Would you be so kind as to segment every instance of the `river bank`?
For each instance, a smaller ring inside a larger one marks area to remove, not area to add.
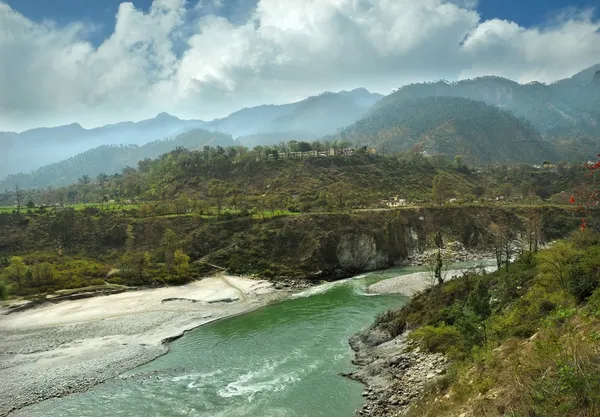
[[[149,362],[169,351],[167,343],[190,330],[207,323],[248,312],[286,297],[291,291],[276,290],[271,282],[221,275],[184,286],[137,291],[70,301],[0,316],[0,368],[3,377],[0,381],[0,416],[5,416],[18,409],[47,399],[84,391],[123,372]]]
[[[367,387],[362,395],[365,399],[363,406],[355,414],[362,417],[391,417],[398,416],[426,391],[427,386],[434,383],[445,374],[448,364],[444,355],[423,352],[408,339],[410,331],[406,330],[393,339],[386,330],[375,323],[351,337],[348,342],[355,354],[352,363],[359,367],[357,371],[341,374],[344,376],[362,383]],[[410,297],[427,288],[432,283],[429,272],[418,272],[381,281],[369,286],[367,292],[373,294],[400,294]],[[497,269],[490,259],[484,259],[483,269],[488,273]],[[447,280],[461,274],[465,269],[449,270]]]

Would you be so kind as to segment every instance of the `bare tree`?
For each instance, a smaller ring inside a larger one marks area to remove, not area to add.
[[[17,203],[17,212],[20,213],[22,202],[22,193],[18,185],[15,185],[15,191]]]
[[[541,232],[542,214],[539,209],[533,209],[531,213],[530,212],[525,221],[526,227],[526,234],[525,238],[528,250],[531,253],[537,253],[539,249],[539,245],[541,238]]]
[[[491,223],[490,228],[492,235],[492,244],[495,253],[498,270],[505,264],[505,270],[508,271],[511,258],[517,252],[519,240],[518,237],[507,218],[504,218],[495,223]]]

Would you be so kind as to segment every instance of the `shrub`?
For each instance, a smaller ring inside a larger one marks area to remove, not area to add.
[[[428,326],[422,327],[412,332],[409,337],[412,340],[418,343],[421,348],[433,353],[447,353],[452,349],[462,344],[462,337],[460,332],[453,326],[442,324],[439,326]]]
[[[105,281],[104,280],[99,278],[94,278],[96,279],[92,279],[89,284],[91,285],[89,286],[100,286],[105,285]]]

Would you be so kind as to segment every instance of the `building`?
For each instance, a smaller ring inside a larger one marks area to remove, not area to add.
[[[381,201],[382,205],[385,205],[390,208],[405,206],[407,205],[407,200],[405,199],[401,199],[397,196],[396,196],[385,199]]]

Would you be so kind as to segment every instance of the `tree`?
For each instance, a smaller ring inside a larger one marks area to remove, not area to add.
[[[582,215],[582,219],[580,228],[583,232],[587,227],[587,216],[592,208],[597,207],[600,202],[600,183],[597,178],[600,171],[600,155],[598,155],[598,161],[594,163],[586,163],[585,167],[588,171],[585,176],[590,179],[587,184],[582,185],[570,199],[570,204],[578,204]]]
[[[492,244],[495,254],[498,268],[499,270],[504,263],[507,273],[509,266],[511,257],[514,255],[517,247],[517,236],[510,223],[507,218],[504,218],[495,223],[491,223],[490,228],[492,239]]]
[[[450,178],[446,175],[441,173],[434,177],[432,187],[432,192],[435,200],[439,207],[451,192],[451,188],[450,184],[451,182]]]
[[[10,259],[9,265],[6,269],[6,274],[9,280],[17,284],[18,290],[21,291],[23,287],[23,281],[27,273],[28,269],[22,257],[15,256]]]
[[[145,271],[150,262],[150,255],[148,252],[136,251],[129,251],[121,258],[120,267],[125,275],[131,278],[135,277],[141,282],[145,282]]]
[[[537,258],[539,271],[543,274],[550,276],[555,281],[559,283],[564,289],[569,290],[569,284],[568,276],[569,268],[569,264],[575,255],[575,251],[572,245],[564,241],[559,241],[547,250],[538,253]]]
[[[212,179],[208,185],[208,191],[210,196],[215,200],[217,207],[217,214],[220,215],[222,210],[223,202],[225,198],[227,190],[226,182],[216,179]]]
[[[530,253],[537,253],[539,248],[539,244],[541,239],[541,234],[542,214],[539,209],[535,209],[526,217],[525,224],[526,228],[525,232],[526,234],[526,238],[527,248]]]
[[[343,182],[339,182],[329,187],[329,192],[333,200],[334,204],[333,204],[336,209],[343,212],[346,208],[348,199],[349,199],[351,190],[347,184]]]
[[[454,160],[455,162],[455,167],[459,169],[463,167],[463,157],[460,155],[456,155]]]
[[[27,208],[30,209],[30,210],[35,208],[35,203],[31,200],[29,200],[27,204]]]
[[[20,213],[20,211],[22,203],[22,193],[18,185],[16,185],[15,188],[15,192],[17,204],[17,212]]]
[[[190,266],[189,262],[191,258],[182,251],[184,250],[179,249],[174,252],[173,266],[173,270],[174,274],[181,278],[185,278],[189,274],[190,270]]]
[[[452,255],[450,251],[444,249],[443,237],[440,231],[437,231],[434,237],[434,244],[437,250],[433,253],[430,254],[426,261],[426,265],[430,275],[431,285],[436,285],[441,286],[445,281],[450,266],[452,262]]]

